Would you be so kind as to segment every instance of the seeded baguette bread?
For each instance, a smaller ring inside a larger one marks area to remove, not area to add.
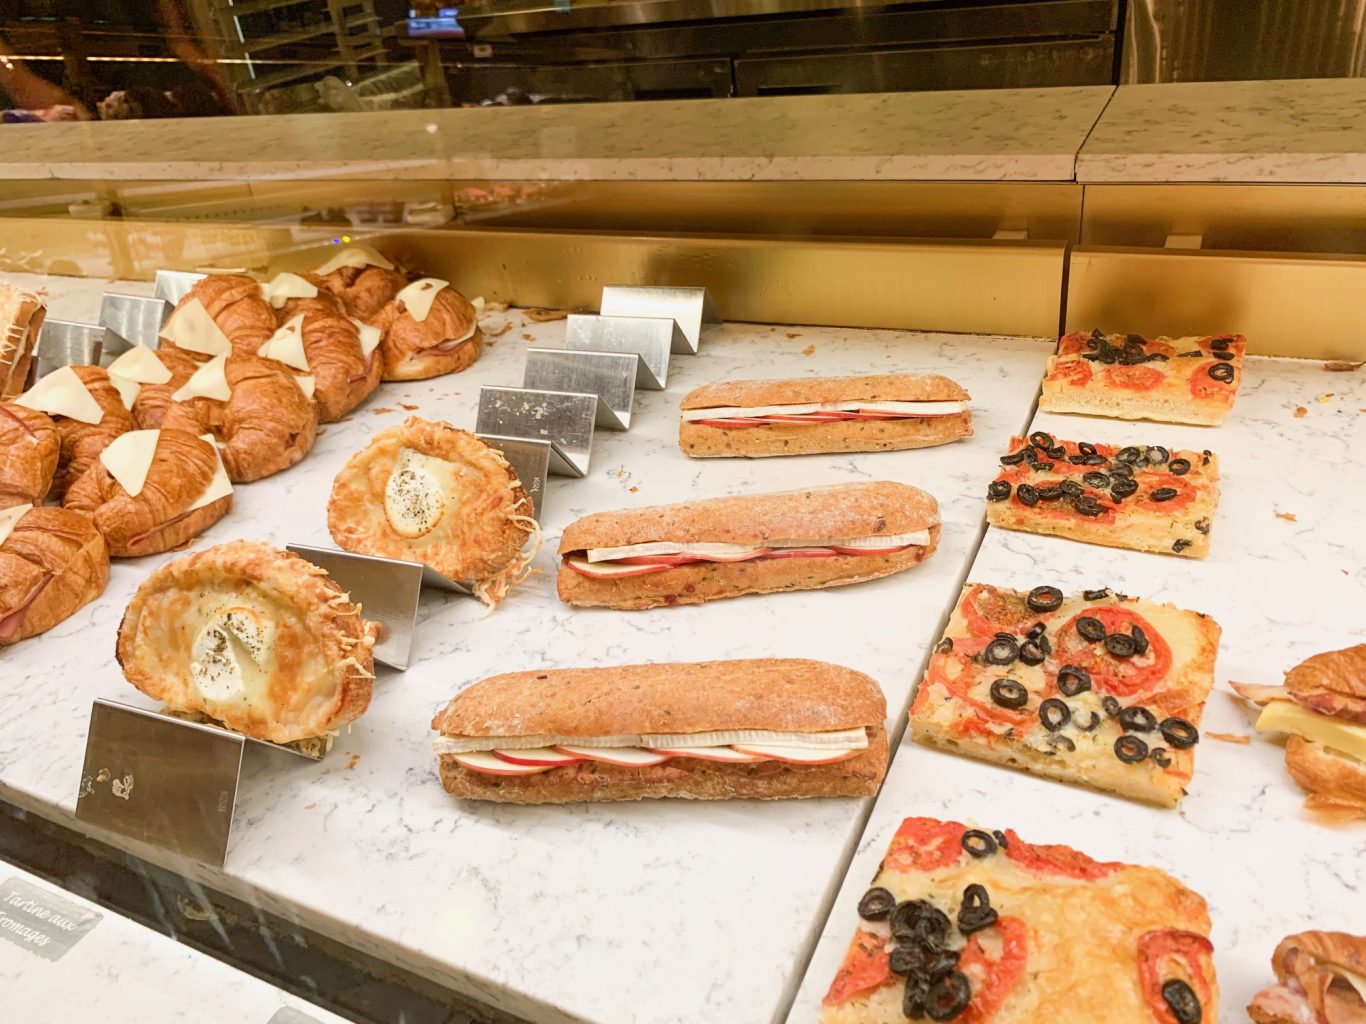
[[[685,411],[717,407],[738,407],[850,401],[886,402],[895,401],[967,401],[969,394],[953,380],[939,375],[894,374],[882,375],[723,382],[699,387],[690,392],[680,403],[680,408]]]

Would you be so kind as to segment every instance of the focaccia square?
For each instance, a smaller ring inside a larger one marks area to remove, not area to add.
[[[1221,628],[1208,616],[1099,589],[1066,597],[1055,587],[1040,586],[1027,593],[969,582],[963,590],[909,712],[912,737],[920,742],[1047,777],[1174,808],[1192,777],[1199,726],[1211,687]]]
[[[1039,408],[1050,412],[1077,413],[1117,418],[1206,425],[1218,425],[1233,406],[1242,378],[1246,339],[1240,335],[1148,339],[1136,334],[1104,334],[1099,331],[1070,333],[1059,340],[1057,353],[1048,359]]]
[[[988,487],[987,521],[994,526],[1128,549],[1202,558],[1208,554],[1210,532],[1219,497],[1219,464],[1211,451],[1169,450],[1161,446],[1120,446],[1056,440],[1046,432],[1036,431],[1027,438],[1013,437],[996,479]]]
[[[928,818],[908,818],[901,824],[858,911],[861,919],[844,961],[822,1003],[821,1024],[901,1024],[908,1019],[995,1024],[1211,1024],[1218,1020],[1218,994],[1205,900],[1159,869],[1096,860],[1066,846],[1028,844],[1012,830],[990,831]]]

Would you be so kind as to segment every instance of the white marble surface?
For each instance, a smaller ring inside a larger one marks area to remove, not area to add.
[[[1015,828],[1029,841],[1069,844],[1098,858],[1161,866],[1208,899],[1218,975],[1223,994],[1220,1022],[1243,1022],[1250,997],[1271,980],[1270,955],[1283,935],[1307,929],[1366,930],[1366,827],[1326,824],[1302,808],[1303,795],[1284,771],[1282,746],[1252,733],[1252,714],[1228,688],[1228,681],[1279,683],[1284,670],[1311,654],[1366,641],[1366,574],[1359,546],[1362,482],[1366,477],[1366,375],[1325,372],[1319,362],[1253,357],[1235,409],[1218,429],[1137,423],[1040,413],[1031,427],[1068,439],[1212,449],[1221,457],[1222,494],[1208,559],[1197,561],[1094,546],[989,527],[968,579],[1025,589],[1048,583],[1070,592],[1103,586],[1210,614],[1224,627],[1214,686],[1202,730],[1254,736],[1246,747],[1203,737],[1192,785],[1178,811],[1165,811],[903,742],[884,786],[789,1018],[793,1024],[812,1022],[856,925],[856,906],[901,819],[924,815]]]
[[[269,1024],[284,1009],[276,1024],[346,1024],[341,1017],[41,879],[13,865],[0,860],[0,884],[17,879],[68,905],[101,915],[101,919],[60,958],[51,962],[16,944],[0,940],[0,988],[4,993],[6,1020],[26,1024],[68,1024],[72,1020],[95,1019],[112,1024],[196,1024],[205,1020],[210,1006],[215,1024]]]
[[[1269,183],[1366,183],[1366,78],[1189,83],[1121,86],[1116,92],[1077,156],[1077,180],[1084,183],[1232,182]]]
[[[453,802],[439,786],[427,728],[432,712],[464,685],[495,672],[536,666],[775,655],[825,658],[865,670],[884,685],[893,724],[905,711],[921,653],[932,640],[981,532],[983,485],[1009,435],[1025,426],[1049,345],[1037,340],[730,325],[696,357],[675,357],[667,393],[642,392],[629,434],[599,434],[588,479],[549,483],[542,574],[519,589],[487,620],[474,600],[431,593],[423,608],[413,667],[405,674],[382,671],[371,708],[320,765],[252,748],[225,870],[204,869],[110,836],[104,839],[535,1021],[768,1022],[784,1014],[870,801],[729,802],[513,808]],[[633,613],[567,609],[553,597],[554,545],[564,525],[590,510],[875,478],[917,483],[939,497],[944,525],[941,549],[927,564],[897,576],[852,587]],[[938,371],[957,378],[972,393],[977,435],[966,442],[916,452],[768,460],[687,460],[676,448],[676,406],[681,394],[701,383],[737,377],[893,371]],[[111,655],[121,608],[158,558],[116,564],[104,597],[49,633],[0,653],[7,715],[0,717],[0,796],[70,825],[91,699],[100,696],[148,704],[123,681]],[[198,542],[199,546],[240,536],[325,543],[324,505],[334,472],[371,433],[408,415],[399,402],[465,427],[472,423],[480,383],[517,384],[528,337],[553,342],[562,337],[563,322],[526,326],[516,323],[469,373],[411,385],[388,385],[346,423],[326,427],[310,458],[280,477],[239,488],[236,509]],[[50,282],[52,315],[75,318],[92,312],[100,282]]]
[[[1113,90],[1108,86],[956,91],[404,111],[148,121],[63,123],[5,126],[6,137],[15,140],[0,159],[0,179],[250,180],[322,177],[441,179],[580,180],[1072,180],[1074,156]]]

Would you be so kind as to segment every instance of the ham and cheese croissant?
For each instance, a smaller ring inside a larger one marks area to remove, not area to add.
[[[221,343],[202,321],[205,313],[236,354],[254,355],[276,330],[276,321],[274,312],[262,293],[260,282],[250,276],[235,274],[211,274],[197,281],[177,305],[162,328],[163,350],[166,343],[195,353],[198,358],[210,357],[221,354]]]
[[[108,443],[133,427],[133,419],[105,370],[96,366],[65,366],[43,377],[29,390],[15,400],[15,404],[48,414],[55,425],[60,443],[58,464],[48,496],[59,499],[69,485],[85,471]]]
[[[359,267],[344,266],[325,274],[309,274],[308,279],[340,300],[349,315],[363,321],[369,321],[398,294],[407,283],[407,276],[394,268],[368,265]]]
[[[11,644],[53,628],[103,592],[109,576],[109,557],[105,541],[88,516],[65,508],[18,505],[0,513],[0,646]]]
[[[377,329],[348,317],[339,300],[329,293],[321,292],[315,296],[288,299],[279,311],[279,327],[270,341],[258,354],[279,359],[297,371],[311,375],[314,380],[314,398],[318,405],[320,422],[335,422],[361,403],[379,386],[383,369],[378,349],[379,337]],[[298,342],[297,349],[292,335],[296,332]],[[290,359],[291,354],[304,357]]]
[[[58,463],[60,451],[60,439],[55,422],[44,413],[7,402],[0,402],[0,510],[23,504],[38,504],[49,491]]]
[[[381,330],[380,348],[384,364],[383,379],[391,381],[425,379],[466,369],[476,361],[481,353],[482,341],[475,306],[443,280],[424,278],[406,286],[369,321]]]
[[[1257,994],[1248,1008],[1248,1014],[1256,1024],[1366,1024],[1366,938],[1339,932],[1310,931],[1286,937],[1277,947],[1271,960],[1278,982]]]

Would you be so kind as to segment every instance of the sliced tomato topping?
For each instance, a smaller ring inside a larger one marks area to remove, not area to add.
[[[882,866],[902,872],[917,871],[932,871],[957,863],[964,854],[961,841],[967,827],[960,823],[922,817],[904,819],[892,840]]]
[[[1054,639],[1055,649],[1050,663],[1059,666],[1066,664],[1078,665],[1090,673],[1096,691],[1123,699],[1144,696],[1165,679],[1172,666],[1172,654],[1169,644],[1141,615],[1124,606],[1111,606],[1083,610],[1059,628]],[[1107,633],[1131,633],[1133,626],[1138,626],[1148,641],[1148,649],[1143,654],[1125,658],[1118,658],[1110,654],[1102,644],[1087,641],[1076,631],[1076,619],[1087,615],[1099,620]]]
[[[1145,345],[1146,352],[1150,355],[1159,354],[1167,356],[1169,359],[1175,354],[1176,350],[1172,344],[1158,340],[1148,340]]]
[[[951,694],[962,710],[973,713],[958,715],[951,728],[955,733],[984,736],[998,735],[1000,731],[989,727],[994,724],[1010,728],[1019,736],[1026,734],[1037,724],[1036,716],[1030,713],[1003,708],[991,701],[988,694],[989,681],[997,677],[985,674],[972,660],[973,655],[985,648],[991,638],[983,637],[973,641],[956,641],[953,652],[932,655],[925,679],[918,691],[913,707],[916,712],[922,711],[932,698],[931,687],[940,685]],[[973,691],[975,685],[983,696],[975,696]]]
[[[961,954],[958,967],[969,979],[972,995],[970,1004],[956,1020],[966,1024],[986,1024],[1023,978],[1028,960],[1028,927],[1021,918],[1003,915],[992,927],[973,934]]]
[[[1070,386],[1077,387],[1083,387],[1093,379],[1093,370],[1087,361],[1080,359],[1058,361],[1050,375],[1050,379],[1060,381]]]
[[[1193,372],[1189,385],[1190,392],[1193,397],[1203,399],[1220,398],[1231,404],[1234,398],[1238,381],[1236,370],[1233,380],[1226,383],[1218,381],[1209,375],[1209,369],[1220,361],[1211,360],[1198,366]]]
[[[885,951],[886,939],[859,928],[830,987],[822,1001],[822,1006],[836,1006],[880,986],[893,978],[889,964],[889,954]]]
[[[1212,1010],[1213,946],[1209,939],[1196,933],[1174,929],[1148,931],[1138,940],[1138,963],[1140,988],[1154,1019],[1162,1024],[1180,1024],[1163,995],[1162,988],[1168,981],[1179,980],[1189,985],[1199,1001],[1205,1020]]]
[[[1105,368],[1104,375],[1107,383],[1115,387],[1135,391],[1150,391],[1161,385],[1165,379],[1165,374],[1156,368],[1144,365],[1113,365]]]
[[[1047,621],[1049,614],[1036,612],[1028,608],[1024,595],[1014,592],[1003,592],[990,585],[979,584],[972,587],[961,599],[959,608],[965,619],[969,630],[974,636],[993,637],[997,631],[1024,633],[1037,621]]]
[[[1038,874],[1062,875],[1074,879],[1099,879],[1124,866],[1114,862],[1099,862],[1082,853],[1064,845],[1049,845],[1031,844],[1024,841],[1010,828],[1005,831],[1007,842],[1003,849],[1007,857],[1025,870]]]

